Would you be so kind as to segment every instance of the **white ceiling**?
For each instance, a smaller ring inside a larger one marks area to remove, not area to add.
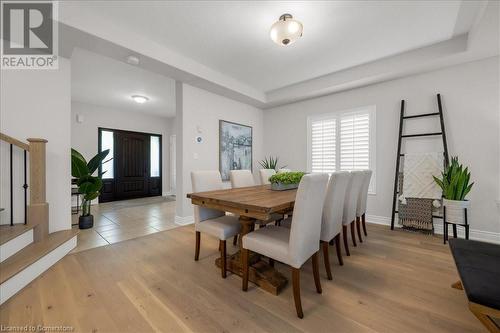
[[[449,39],[469,30],[476,16],[477,2],[469,2],[449,0],[439,1],[413,1],[178,1],[86,1],[64,2],[62,8],[66,15],[75,15],[93,20],[104,20],[115,27],[141,35],[173,51],[258,90],[266,92],[400,53]],[[288,47],[277,46],[269,39],[269,27],[284,12],[290,13],[304,24],[304,35],[299,41]]]
[[[126,110],[167,117],[175,117],[175,81],[164,76],[100,55],[81,49],[76,47],[71,58],[71,81],[72,101],[94,104],[122,110]],[[149,101],[143,104],[138,104],[132,100],[131,95],[142,95],[148,97]]]

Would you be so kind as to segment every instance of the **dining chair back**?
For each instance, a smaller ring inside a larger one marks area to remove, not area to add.
[[[347,256],[350,256],[350,252],[348,247],[347,234],[347,226],[350,225],[351,237],[353,245],[357,246],[355,235],[355,228],[357,219],[356,217],[359,195],[364,179],[364,171],[351,171],[351,178],[349,184],[347,188],[343,212],[343,220],[342,224],[344,245]],[[358,235],[361,241],[362,241],[360,236],[359,227],[358,228]]]
[[[202,192],[215,190],[219,190],[223,189],[223,185],[221,176],[219,171],[192,171],[191,176],[192,188],[193,192]],[[220,211],[198,206],[199,205],[194,205],[194,214],[195,224],[199,223],[206,220],[216,218],[225,215],[225,212]]]
[[[364,179],[364,171],[352,171],[348,187],[347,188],[344,206],[343,213],[343,224],[345,225],[349,224],[354,221],[355,221],[356,217],[359,195]]]
[[[270,184],[269,178],[277,173],[276,172],[274,169],[260,169],[259,172],[261,184],[264,185]]]
[[[230,173],[230,179],[232,188],[237,188],[255,186],[255,183],[252,172],[249,170],[231,170]]]
[[[372,171],[370,170],[365,170],[364,172],[363,170],[364,177],[361,189],[360,190],[358,201],[357,210],[357,216],[360,217],[364,214],[366,213],[367,199],[368,191],[372,175]]]
[[[357,219],[358,235],[361,241],[360,223],[362,224],[363,230],[364,235],[367,236],[366,223],[366,217],[367,199],[369,187],[372,175],[372,170],[364,170],[364,181],[361,189],[357,207]]]
[[[340,236],[343,224],[342,224],[344,205],[347,188],[350,182],[351,177],[351,173],[347,172],[334,172],[331,175],[328,185],[323,208],[321,234],[321,246],[323,250],[323,258],[328,280],[333,280],[329,256],[329,246],[332,241],[334,241],[336,248],[337,257],[340,265],[343,265],[340,242]]]
[[[328,179],[328,174],[308,174],[303,177],[299,185],[297,192],[291,226],[289,244],[289,264],[293,267],[298,268],[314,254],[319,250],[319,245],[321,230],[322,211]]]
[[[351,174],[345,171],[343,172],[336,172],[332,173],[329,181],[324,203],[322,216],[321,237],[322,241],[328,242],[341,232],[342,226],[343,211],[347,188],[351,178]]]
[[[318,265],[318,257],[321,226],[322,209],[328,180],[328,174],[307,174],[301,180],[296,195],[293,215],[290,229],[279,226],[271,226],[249,233],[242,237],[242,288],[243,292],[248,290],[249,270],[249,251],[260,253],[270,258],[272,262],[276,260],[291,267],[294,300],[297,316],[303,319],[303,314],[300,293],[300,268],[310,257],[313,268],[313,275],[317,293],[322,293]]]
[[[196,237],[195,250],[195,261],[199,260],[201,237],[201,231],[219,239],[219,250],[221,254],[220,260],[221,264],[221,272],[222,278],[226,278],[227,263],[226,262],[226,240],[233,237],[233,244],[236,244],[237,236],[240,231],[241,227],[238,216],[228,215],[223,211],[206,208],[195,204],[194,208],[195,230]],[[192,186],[193,192],[203,192],[223,189],[223,185],[221,175],[219,171],[193,171],[191,175]]]
[[[279,169],[278,169],[277,173],[280,173],[291,172],[291,169],[283,168]]]

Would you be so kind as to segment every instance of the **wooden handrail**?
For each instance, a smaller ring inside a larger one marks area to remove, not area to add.
[[[29,151],[29,146],[28,144],[9,136],[3,133],[0,133],[0,140],[1,140],[16,146],[27,151]]]
[[[47,140],[39,138],[27,138],[28,143],[25,143],[0,132],[0,140],[9,143],[11,146],[10,152],[11,174],[11,185],[12,183],[12,146],[16,146],[24,150],[24,161],[25,183],[26,181],[26,152],[30,152],[29,163],[29,185],[25,184],[24,188],[25,192],[25,204],[26,202],[26,188],[29,187],[30,201],[25,212],[27,215],[27,224],[34,226],[34,242],[38,242],[48,237],[49,231],[49,206],[46,200],[46,146]],[[12,186],[11,188],[11,202],[12,204]],[[11,205],[11,211],[13,210]]]

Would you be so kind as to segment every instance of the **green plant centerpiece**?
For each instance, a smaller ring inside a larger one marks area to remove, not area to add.
[[[90,210],[92,200],[96,199],[100,195],[100,191],[103,185],[101,175],[94,176],[94,174],[101,164],[108,162],[112,159],[110,159],[104,162],[103,161],[109,153],[109,149],[101,152],[91,158],[88,163],[82,155],[82,154],[74,149],[71,149],[71,175],[75,178],[79,193],[83,196],[81,210],[81,215],[79,218],[79,229],[87,229],[93,227],[93,217]]]
[[[270,177],[269,180],[271,184],[271,190],[287,190],[294,189],[298,188],[300,182],[302,178],[305,174],[304,172],[281,172],[283,173],[278,173]]]
[[[466,200],[465,197],[470,191],[474,183],[470,183],[470,177],[471,175],[468,169],[458,162],[458,157],[452,157],[451,162],[442,173],[440,178],[433,176],[434,180],[441,188],[443,192],[443,204],[446,216],[446,223],[465,224],[465,216],[466,212],[470,207],[470,201]]]
[[[278,166],[278,162],[279,158],[277,157],[269,156],[269,158],[267,157],[263,158],[265,159],[259,162],[259,163],[263,168],[264,169],[271,169],[276,171],[276,172],[281,168],[285,168],[286,166],[287,165],[279,167]]]

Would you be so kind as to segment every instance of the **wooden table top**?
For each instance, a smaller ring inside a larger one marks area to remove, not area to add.
[[[259,218],[280,211],[293,208],[297,190],[275,191],[271,190],[269,185],[261,185],[257,186],[202,192],[186,194],[191,199],[193,204],[226,211],[251,217]]]

